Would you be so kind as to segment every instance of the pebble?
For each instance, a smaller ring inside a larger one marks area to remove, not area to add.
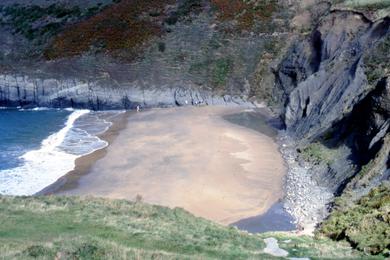
[[[310,225],[316,224],[326,217],[327,210],[326,209],[326,204],[332,200],[333,194],[325,188],[318,185],[311,177],[311,169],[308,164],[302,165],[298,163],[296,149],[296,145],[294,141],[288,137],[285,133],[281,132],[279,136],[279,142],[281,145],[281,152],[288,165],[289,169],[286,178],[286,195],[284,201],[285,210],[291,214],[299,225],[303,227]]]

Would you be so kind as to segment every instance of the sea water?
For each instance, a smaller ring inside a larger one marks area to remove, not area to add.
[[[28,110],[2,108],[0,112],[0,194],[9,195],[33,195],[56,181],[75,167],[75,160],[79,157],[91,153],[108,145],[105,141],[97,137],[111,126],[110,118],[120,112],[92,112],[88,110],[78,110],[66,109],[62,110],[39,108]]]

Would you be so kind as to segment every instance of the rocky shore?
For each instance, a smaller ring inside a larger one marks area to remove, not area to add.
[[[288,171],[285,180],[285,190],[284,207],[287,212],[292,215],[298,228],[298,231],[307,234],[312,234],[317,224],[321,222],[329,213],[327,206],[333,199],[333,194],[329,189],[318,184],[312,177],[312,167],[307,163],[298,160],[298,155],[296,149],[296,142],[283,131],[280,131],[278,139],[281,153],[288,167]]]

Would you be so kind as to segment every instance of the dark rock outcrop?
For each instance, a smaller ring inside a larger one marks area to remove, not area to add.
[[[363,55],[375,47],[375,43],[382,39],[389,31],[390,20],[386,19],[373,23],[368,20],[362,15],[351,12],[333,11],[327,16],[323,18],[309,39],[293,46],[277,73],[278,77],[279,88],[283,89],[285,94],[282,98],[286,105],[284,117],[287,128],[291,134],[299,138],[306,138],[306,140],[312,140],[318,137],[349,114],[352,110],[373,88],[367,81],[364,65]]]
[[[317,165],[311,170],[313,178],[336,194],[340,194],[353,177],[358,174],[363,166],[375,158],[379,151],[383,151],[383,145],[388,145],[384,140],[389,131],[389,80],[388,69],[383,70],[384,74],[373,82],[372,77],[366,67],[366,56],[371,54],[377,47],[379,43],[385,41],[390,34],[390,18],[385,18],[374,22],[367,19],[365,15],[357,12],[332,10],[329,14],[322,18],[312,33],[306,39],[294,44],[276,72],[277,86],[283,94],[279,98],[285,105],[285,109],[282,115],[286,126],[287,132],[297,140],[299,146],[305,146],[311,142],[319,142],[332,152],[335,158],[328,162]],[[382,167],[378,174],[382,174],[387,169]],[[388,50],[382,55],[389,55]]]

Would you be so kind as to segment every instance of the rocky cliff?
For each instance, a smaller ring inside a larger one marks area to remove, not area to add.
[[[94,109],[131,108],[137,105],[152,107],[205,103],[210,104],[242,104],[257,100],[263,91],[259,88],[259,70],[268,65],[283,47],[288,34],[287,22],[291,11],[283,8],[285,3],[276,1],[249,3],[235,0],[233,10],[226,1],[181,0],[177,1],[138,1],[123,0],[116,3],[89,1],[87,6],[79,6],[75,0],[59,4],[54,1],[32,1],[28,5],[25,0],[19,5],[6,4],[1,8],[3,41],[1,45],[1,65],[0,104],[7,106],[25,106],[86,107]]]
[[[389,90],[389,33],[390,21],[388,17],[374,21],[369,20],[363,13],[340,10],[329,10],[329,14],[325,15],[306,40],[292,46],[287,57],[281,64],[277,72],[278,80],[278,87],[284,91],[283,101],[285,105],[284,115],[286,126],[290,134],[302,140],[302,143],[312,141],[320,141],[329,148],[336,150],[343,144],[347,145],[352,152],[357,155],[351,160],[366,162],[370,159],[369,150],[375,155],[379,145],[388,132],[389,116],[388,104]]]
[[[316,177],[335,192],[341,192],[345,182],[359,170],[355,165],[364,165],[376,155],[388,134],[389,122],[389,66],[390,20],[388,16],[374,21],[369,19],[363,12],[333,9],[329,8],[309,35],[293,44],[276,72],[277,80],[277,88],[282,93],[279,97],[284,106],[283,117],[289,134],[295,137],[303,147],[312,142],[319,142],[323,147],[323,155],[327,149],[333,153],[324,166],[322,161],[322,169],[317,169]],[[302,150],[307,153],[310,149]],[[321,156],[320,150],[317,155]]]
[[[390,175],[389,113],[390,83],[390,19],[388,13],[388,5],[378,6],[365,9],[360,6],[346,8],[341,5],[328,5],[323,7],[321,16],[307,35],[292,43],[285,57],[276,70],[276,87],[274,91],[283,107],[282,116],[286,125],[287,134],[294,138],[298,159],[319,188],[296,186],[296,177],[302,178],[307,175],[297,175],[296,165],[292,164],[293,170],[289,178],[298,192],[290,192],[287,197],[288,205],[293,201],[301,201],[297,208],[290,211],[300,217],[304,224],[310,223],[310,218],[325,218],[324,209],[333,209],[330,218],[323,223],[322,232],[336,239],[346,239],[360,246],[362,250],[378,253],[388,250],[387,241],[378,249],[378,241],[383,241],[379,234],[388,234],[389,230],[383,229],[374,231],[367,227],[367,234],[361,230],[370,217],[363,214],[355,224],[354,231],[349,231],[348,223],[343,228],[341,223],[351,221],[340,217],[350,213],[362,203],[361,198],[384,183],[388,183]],[[378,221],[375,226],[389,225],[387,218],[382,216],[388,214],[385,201],[389,196],[388,184],[381,187],[382,197],[376,207]],[[315,207],[310,206],[305,198],[308,192],[318,197],[314,202]],[[327,195],[331,192],[338,197],[334,203]],[[363,211],[369,212],[371,205],[365,204]],[[322,195],[315,195],[318,189]],[[310,162],[309,166],[303,162]]]

